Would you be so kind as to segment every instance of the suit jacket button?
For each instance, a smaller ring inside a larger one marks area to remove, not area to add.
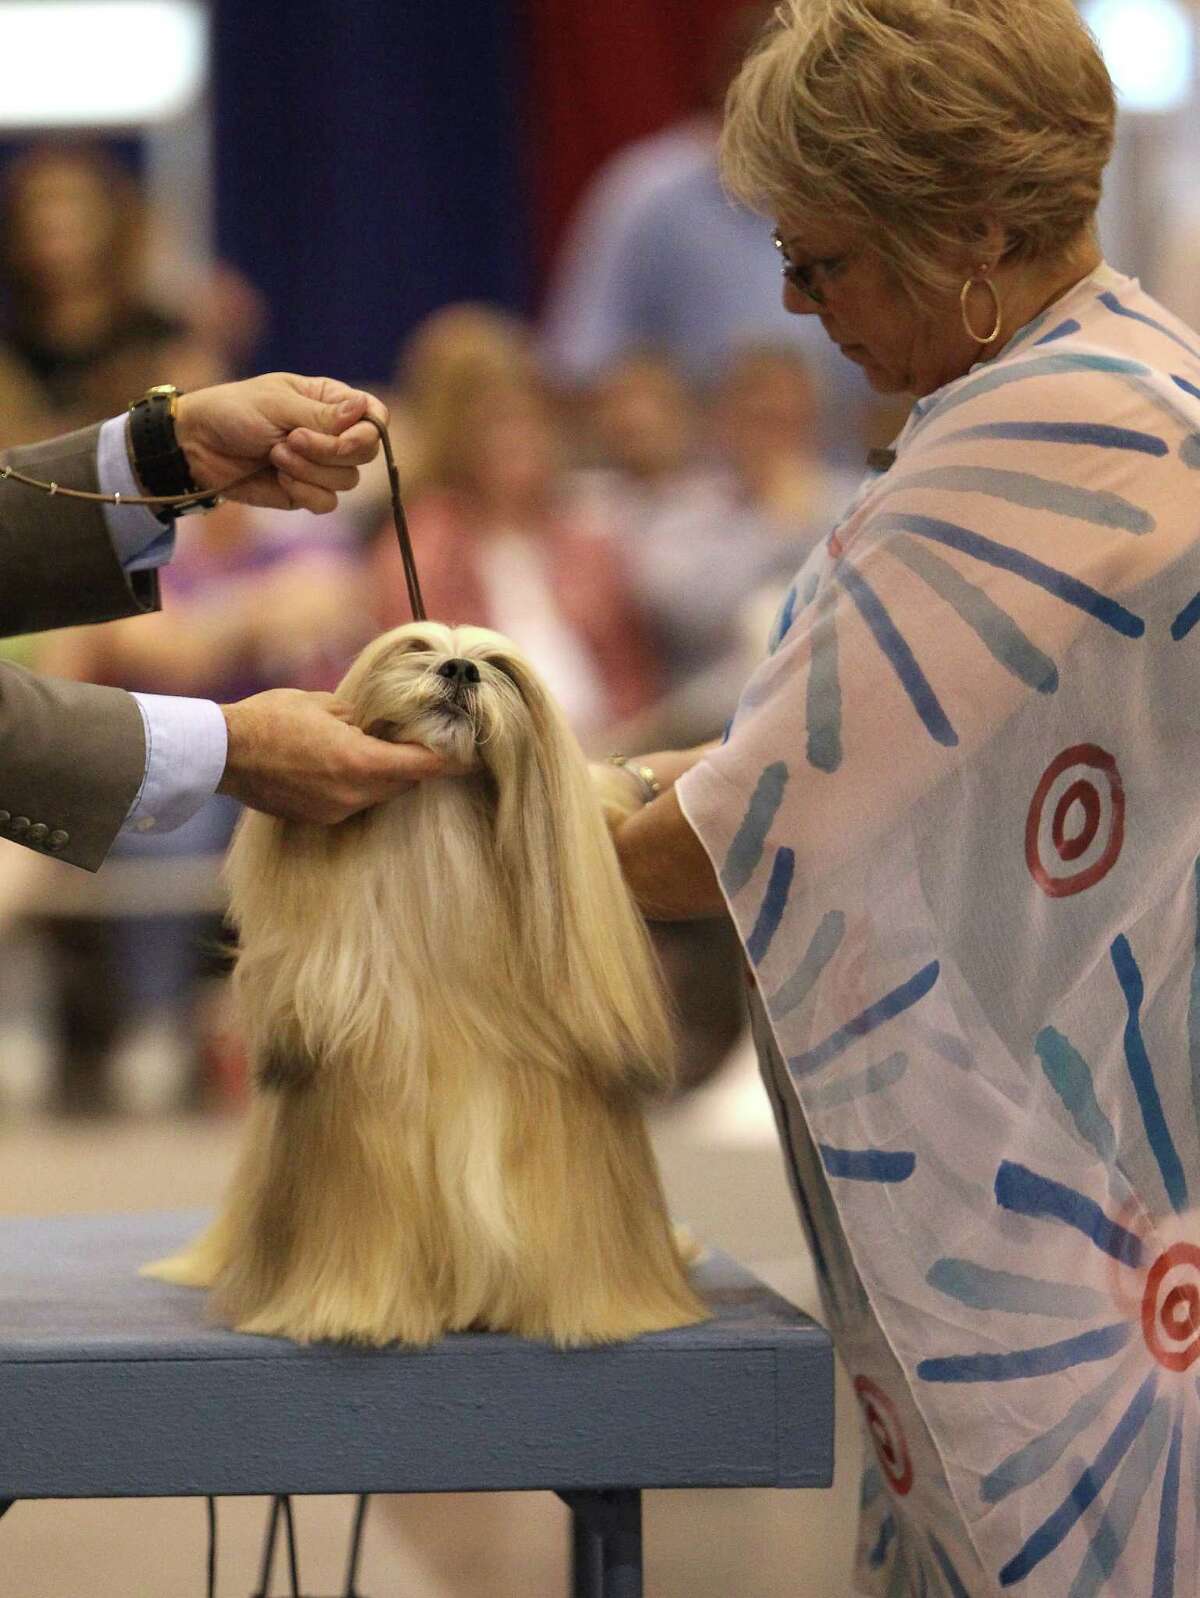
[[[30,819],[24,816],[16,816],[11,821],[9,830],[14,835],[22,835],[30,828],[31,824]]]
[[[0,809],[0,826],[7,827],[11,819],[11,811]]]
[[[27,842],[40,845],[47,839],[50,829],[45,823],[35,823],[29,829],[27,835]]]
[[[46,846],[50,850],[56,851],[65,847],[70,842],[70,834],[66,831],[59,828],[50,833]]]

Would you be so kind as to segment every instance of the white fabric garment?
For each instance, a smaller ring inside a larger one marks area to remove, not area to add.
[[[816,1242],[828,1316],[853,1376],[878,1459],[866,1482],[857,1584],[876,1596],[1191,1598],[1200,1556],[1200,914],[1200,339],[1128,280],[1103,267],[1011,339],[1002,354],[917,404],[888,472],[875,476],[787,594],[764,663],[746,688],[726,741],[678,784],[681,803],[716,867],[756,976],[769,1031],[761,1050],[802,1210]]]

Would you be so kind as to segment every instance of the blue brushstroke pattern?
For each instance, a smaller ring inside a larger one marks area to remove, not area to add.
[[[894,1515],[889,1512],[882,1521],[876,1543],[868,1555],[868,1564],[875,1569],[881,1568],[886,1560],[888,1550],[896,1534],[896,1521]]]
[[[756,965],[764,958],[779,927],[787,906],[795,871],[795,853],[789,848],[780,848],[776,854],[768,886],[754,927],[746,945],[747,953],[751,961]]]
[[[927,1033],[929,1043],[935,1052],[942,1058],[962,1070],[974,1069],[975,1061],[974,1057],[963,1041],[954,1035],[931,1027]]]
[[[1182,390],[1195,398],[1200,399],[1200,387],[1198,387],[1180,375],[1172,374],[1172,381]]]
[[[839,654],[832,591],[827,591],[820,615],[811,632],[811,655],[806,691],[807,758],[816,769],[831,773],[839,769],[843,756],[842,736],[842,702],[839,666]]]
[[[1040,1436],[1016,1450],[984,1477],[980,1485],[981,1497],[985,1503],[993,1504],[1038,1480],[1057,1463],[1071,1443],[1107,1409],[1109,1402],[1128,1376],[1129,1367],[1127,1363],[1120,1365],[1099,1383],[1081,1396],[1061,1420]]]
[[[941,1258],[931,1267],[926,1277],[928,1283],[946,1296],[975,1308],[1070,1319],[1093,1319],[1110,1308],[1111,1301],[1108,1296],[1089,1288],[1033,1278],[1027,1276],[989,1269],[964,1259]]]
[[[850,564],[844,563],[840,570],[841,581],[892,667],[918,715],[934,741],[945,747],[956,747],[959,740],[935,693],[916,660],[909,646],[872,588]]]
[[[1170,1408],[1166,1398],[1157,1398],[1141,1433],[1122,1464],[1101,1520],[1093,1532],[1090,1544],[1067,1598],[1096,1598],[1114,1571],[1145,1501],[1148,1488],[1166,1444],[1170,1428]]]
[[[889,1088],[902,1078],[908,1067],[908,1056],[898,1051],[881,1062],[844,1079],[813,1090],[808,1096],[806,1102],[810,1108],[830,1109],[838,1107]]]
[[[1081,331],[1081,324],[1076,320],[1072,318],[1063,322],[1049,333],[1036,341],[1038,347],[1044,346],[1060,339]]]
[[[1183,439],[1179,449],[1180,459],[1189,469],[1200,470],[1200,433],[1193,432]]]
[[[818,1069],[849,1047],[857,1039],[867,1035],[913,1006],[926,996],[936,983],[940,972],[939,962],[931,962],[913,977],[838,1029],[814,1049],[802,1053],[790,1059],[787,1064],[794,1078],[800,1078]]]
[[[1163,1484],[1151,1598],[1173,1598],[1175,1587],[1176,1547],[1180,1481],[1181,1429],[1181,1418],[1176,1416]]]
[[[927,487],[958,493],[976,493],[1030,510],[1043,510],[1094,525],[1139,535],[1154,532],[1156,519],[1142,508],[1109,491],[1093,490],[1015,470],[963,465],[950,465],[917,472],[908,472],[897,482],[895,491],[903,492],[910,488]]]
[[[954,548],[987,564],[1009,571],[1090,615],[1123,636],[1140,639],[1147,629],[1144,620],[1101,593],[1067,574],[1019,551],[956,524],[913,513],[889,512],[872,519],[871,526],[878,531],[910,532]]]
[[[971,1598],[968,1593],[949,1555],[934,1533],[931,1531],[927,1533],[932,1551],[953,1598]]]
[[[721,874],[722,886],[730,897],[735,896],[751,879],[761,860],[768,834],[782,802],[789,778],[789,770],[784,762],[775,762],[764,769],[759,779],[745,816],[730,846]]]
[[[1146,454],[1158,458],[1165,458],[1170,452],[1168,442],[1153,434],[1109,425],[1083,422],[1002,421],[974,425],[956,431],[937,441],[939,447],[960,441],[976,439],[1062,443]]]
[[[1023,1579],[1060,1544],[1080,1517],[1095,1499],[1134,1441],[1145,1422],[1155,1395],[1158,1371],[1152,1371],[1137,1393],[1098,1456],[1093,1466],[1085,1470],[1066,1500],[1031,1536],[1016,1556],[1001,1570],[999,1578],[1002,1586],[1010,1586]]]
[[[859,1502],[860,1510],[866,1510],[884,1490],[882,1473],[876,1464],[871,1464],[864,1470],[860,1488],[860,1498]]]
[[[1181,348],[1200,364],[1200,355],[1191,343],[1159,321],[1142,313],[1131,310],[1123,305],[1112,291],[1105,291],[1098,296],[1099,302],[1113,313],[1151,328],[1164,336]]]
[[[1059,685],[1059,673],[1053,660],[1034,645],[1013,619],[980,588],[966,579],[949,563],[906,536],[891,543],[887,551],[909,567],[958,613],[976,633],[997,661],[1026,685],[1042,693],[1055,693]]]
[[[1060,1372],[1082,1364],[1107,1360],[1124,1347],[1132,1336],[1133,1328],[1128,1322],[1121,1322],[1054,1343],[1000,1354],[976,1353],[929,1358],[918,1363],[917,1374],[922,1380],[932,1383],[974,1383],[1019,1380]]]
[[[1140,1109],[1148,1143],[1159,1167],[1168,1199],[1177,1214],[1188,1208],[1188,1189],[1183,1167],[1170,1133],[1141,1031],[1140,1010],[1144,995],[1143,979],[1127,938],[1121,934],[1111,945],[1112,962],[1127,1002],[1128,1016],[1124,1034],[1125,1057]]]
[[[1075,1189],[1038,1174],[1015,1162],[1003,1161],[998,1169],[994,1185],[997,1202],[1005,1209],[1034,1218],[1057,1219],[1078,1229],[1102,1251],[1123,1264],[1137,1269],[1142,1264],[1143,1248],[1139,1239],[1123,1227],[1109,1220],[1098,1204]]]
[[[775,653],[791,629],[796,616],[798,595],[797,588],[794,583],[786,595],[771,633],[768,650],[771,654]]]
[[[912,1176],[916,1163],[916,1154],[911,1152],[874,1149],[853,1150],[837,1148],[819,1143],[818,1148],[827,1173],[832,1177],[885,1184],[903,1183]]]
[[[1170,630],[1172,639],[1177,642],[1182,641],[1192,630],[1200,619],[1200,594],[1197,594],[1181,611],[1173,622]]]
[[[845,937],[845,915],[839,911],[829,911],[823,918],[797,968],[776,993],[770,1005],[771,1013],[778,1018],[789,1013],[805,1001]]]
[[[951,392],[928,407],[918,419],[909,434],[910,439],[934,420],[944,418],[949,412],[1008,385],[1037,379],[1089,371],[1128,377],[1151,377],[1152,369],[1142,363],[1122,358],[1082,353],[1058,352],[1040,356],[988,371],[952,388]]]
[[[1097,1153],[1108,1167],[1116,1161],[1117,1142],[1114,1128],[1097,1101],[1091,1069],[1065,1036],[1052,1027],[1047,1027],[1035,1038],[1035,1049],[1046,1077],[1069,1113],[1080,1135]]]

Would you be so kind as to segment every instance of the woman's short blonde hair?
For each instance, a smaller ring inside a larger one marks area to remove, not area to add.
[[[1115,96],[1107,68],[1071,0],[784,0],[762,38],[730,88],[720,151],[724,182],[734,196],[767,215],[847,220],[862,231],[916,301],[929,303],[962,284],[961,252],[979,238],[987,221],[1000,225],[1006,240],[1006,260],[1050,259],[1068,251],[1091,229],[1114,136]]]

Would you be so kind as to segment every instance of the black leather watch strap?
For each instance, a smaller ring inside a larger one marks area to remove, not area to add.
[[[151,389],[130,407],[130,443],[135,471],[147,494],[153,496],[182,496],[195,492],[197,487],[191,477],[186,457],[177,442],[174,420],[178,391],[168,384]],[[162,507],[155,512],[164,523],[172,519],[172,507]]]

